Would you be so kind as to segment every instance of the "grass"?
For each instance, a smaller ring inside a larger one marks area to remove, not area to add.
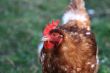
[[[110,37],[109,39],[110,35],[110,23],[109,18],[101,18],[99,19],[94,19],[93,21],[92,28],[94,33],[95,33],[97,41],[97,44],[99,49],[99,53],[100,65],[100,69],[99,73],[110,73],[110,69],[109,71],[110,65],[110,61],[109,63],[110,57],[109,53],[110,51]]]

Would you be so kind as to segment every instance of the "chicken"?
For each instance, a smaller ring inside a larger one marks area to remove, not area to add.
[[[84,1],[82,0],[72,0],[69,5],[63,17],[63,21],[62,25],[58,26],[59,22],[59,20],[53,21],[46,26],[43,32],[43,37],[42,41],[44,41],[43,47],[42,49],[40,58],[42,66],[42,72],[45,73],[97,73],[98,67],[98,58],[97,54],[98,52],[96,43],[95,38],[92,32],[91,31],[90,26],[90,22],[89,17],[87,13],[84,5]]]

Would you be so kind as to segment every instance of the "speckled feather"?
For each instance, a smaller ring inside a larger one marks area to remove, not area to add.
[[[90,29],[90,21],[88,16],[85,10],[85,8],[81,8],[78,13],[80,13],[80,11],[83,15],[83,12],[85,12],[86,16],[88,18],[86,18],[87,20],[83,22],[81,20],[79,17],[75,19],[74,16],[72,19],[70,18],[65,21],[65,18],[67,17],[68,19],[68,15],[66,16],[65,15],[64,13],[64,24],[59,26],[51,31],[55,32],[53,30],[54,30],[59,33],[61,33],[63,34],[63,38],[64,38],[63,42],[59,45],[58,46],[51,49],[47,50],[43,47],[41,54],[41,58],[42,68],[43,73],[97,73],[98,67],[97,49],[97,46],[94,35],[93,34]],[[83,0],[74,0],[74,2],[73,0],[71,4],[70,2],[70,6],[72,6],[72,10],[71,8],[68,8],[68,11],[66,13],[70,10],[69,9],[73,11],[74,14],[74,10],[76,10],[78,5],[77,4],[83,4],[79,2],[83,2]],[[74,4],[77,5],[77,6],[72,5]],[[83,11],[80,10],[84,9],[84,11]],[[76,4],[75,3],[76,1]]]
[[[43,61],[43,73],[95,73],[97,66],[97,61],[96,57],[97,53],[97,48],[95,39],[93,34],[89,31],[85,29],[79,29],[75,23],[74,20],[72,23],[72,21],[66,24],[67,25],[60,26],[56,29],[60,29],[63,32],[64,36],[64,40],[62,44],[58,47],[53,48],[53,50],[49,50],[48,53],[43,48],[42,53],[42,57],[44,53],[45,55],[45,59]],[[87,34],[88,33],[90,34]]]

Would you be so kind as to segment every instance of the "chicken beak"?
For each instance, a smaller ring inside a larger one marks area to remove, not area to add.
[[[48,41],[49,39],[49,38],[45,36],[43,37],[42,37],[41,41]]]

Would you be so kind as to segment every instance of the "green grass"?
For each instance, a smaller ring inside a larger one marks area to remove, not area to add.
[[[110,61],[109,63],[110,59],[110,53],[109,55],[110,51],[110,23],[109,18],[102,18],[98,19],[94,19],[93,22],[92,26],[93,32],[94,32],[96,37],[97,43],[99,49],[99,53],[100,65],[100,69],[99,73],[110,73]]]
[[[52,20],[53,19],[60,19],[69,1],[67,0],[47,0],[49,1],[43,0],[8,0],[0,0],[0,40],[0,73],[41,73],[41,69],[38,57],[37,50],[38,49],[37,46],[40,41],[40,37],[42,36],[42,30],[46,24]],[[100,69],[99,73],[110,73],[110,54],[109,56],[110,48],[110,23],[109,18],[97,18],[92,21],[92,28],[94,33],[95,33],[99,49],[100,63]]]

